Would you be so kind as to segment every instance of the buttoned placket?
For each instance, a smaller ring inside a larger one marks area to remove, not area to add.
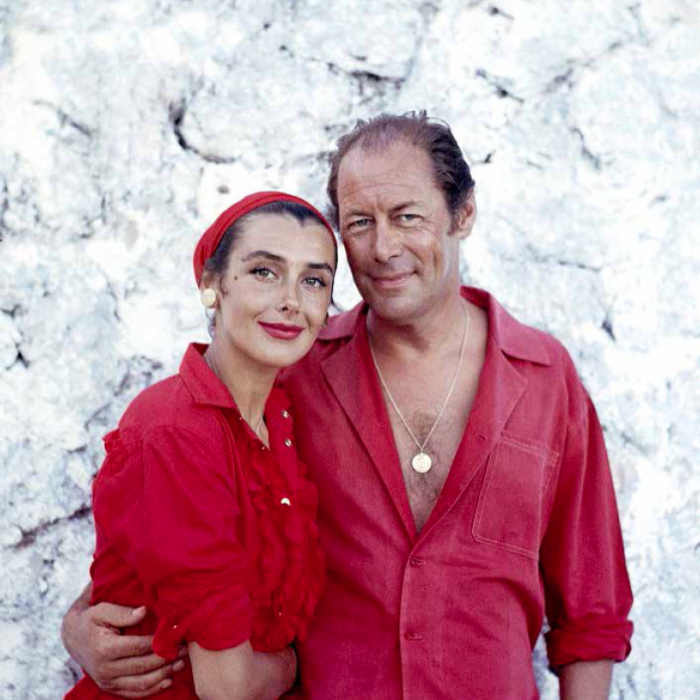
[[[426,559],[415,550],[422,545],[417,544],[409,553],[404,570],[400,610],[399,633],[401,672],[404,699],[412,698],[415,691],[412,687],[411,676],[411,668],[425,662],[425,644],[429,643],[428,636],[430,631],[425,627],[425,621],[417,620],[416,616],[422,609],[424,603],[423,596],[417,593],[426,586],[425,575]]]

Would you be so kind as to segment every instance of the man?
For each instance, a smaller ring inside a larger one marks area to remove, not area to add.
[[[459,243],[471,233],[477,215],[473,179],[449,128],[419,113],[401,117],[383,116],[358,126],[340,141],[332,162],[328,191],[356,285],[365,303],[333,319],[310,354],[284,376],[295,407],[299,452],[319,490],[319,528],[328,557],[329,581],[307,641],[298,647],[302,690],[308,698],[537,698],[530,656],[546,611],[550,626],[547,642],[550,665],[558,672],[563,698],[607,698],[613,661],[623,660],[629,652],[631,599],[613,490],[600,425],[566,351],[552,337],[518,323],[487,293],[459,286]],[[141,697],[160,687],[171,668],[149,653],[148,638],[120,638],[111,632],[143,614],[104,605],[89,609],[82,598],[66,616],[63,636],[71,653],[106,686],[128,697]]]

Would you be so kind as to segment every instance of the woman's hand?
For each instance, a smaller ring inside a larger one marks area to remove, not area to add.
[[[96,683],[101,690],[126,698],[144,698],[158,693],[173,684],[170,676],[184,667],[184,661],[169,662],[153,653],[151,645],[152,636],[122,635],[119,628],[129,627],[141,621],[146,616],[146,608],[129,608],[102,602],[94,606],[89,605],[91,587],[89,585],[74,603],[64,617],[61,632],[64,645],[70,655]],[[183,648],[181,656],[185,656],[187,651]]]

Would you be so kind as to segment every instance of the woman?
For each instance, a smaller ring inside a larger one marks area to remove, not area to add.
[[[281,193],[265,192],[248,196],[222,213],[201,238],[194,253],[195,274],[203,304],[214,313],[211,345],[190,345],[177,374],[145,390],[130,405],[116,430],[105,437],[107,456],[93,486],[93,508],[98,540],[92,569],[93,602],[107,600],[129,606],[148,606],[149,615],[128,633],[154,635],[154,652],[172,660],[186,642],[192,668],[176,675],[164,698],[276,698],[291,688],[296,674],[296,657],[289,644],[304,632],[321,591],[325,574],[315,526],[316,495],[295,455],[289,405],[280,389],[273,387],[278,370],[299,360],[310,348],[327,317],[338,251],[331,227],[317,210],[301,199]],[[72,700],[108,697],[87,676],[66,696]]]

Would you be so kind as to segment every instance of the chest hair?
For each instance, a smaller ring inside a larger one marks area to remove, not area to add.
[[[465,362],[450,400],[424,449],[433,462],[429,472],[422,474],[415,472],[410,463],[419,450],[384,393],[384,398],[390,420],[410,506],[418,529],[422,528],[440,494],[453,462],[465,430],[478,385],[478,370],[473,364]],[[394,397],[411,430],[422,445],[436,421],[445,393],[440,381],[431,385],[414,382],[402,382],[398,394]]]

